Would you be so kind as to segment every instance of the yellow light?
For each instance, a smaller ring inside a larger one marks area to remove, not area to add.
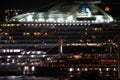
[[[79,55],[74,55],[74,58],[77,59],[81,59],[81,56]]]
[[[34,32],[34,35],[38,36],[42,34],[39,32]]]
[[[24,32],[23,35],[26,36],[30,35],[30,33],[28,32]]]
[[[105,11],[109,12],[110,10],[110,9],[107,5],[105,8]]]

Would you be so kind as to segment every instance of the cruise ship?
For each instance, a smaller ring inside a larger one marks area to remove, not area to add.
[[[97,5],[100,1],[87,2],[79,1],[74,1],[76,2],[68,3],[61,3],[54,6],[52,8],[45,12],[29,12],[18,15],[11,18],[8,22],[2,23],[0,25],[0,71],[3,72],[7,71],[6,72],[10,71],[15,72],[20,72],[17,74],[38,74],[36,73],[43,74],[48,74],[59,73],[70,74],[78,72],[95,71],[100,71],[100,72],[104,71],[108,72],[110,71],[117,72],[118,68],[117,67],[118,52],[117,37],[118,37],[120,28],[117,23],[115,19],[110,15],[109,15]]]

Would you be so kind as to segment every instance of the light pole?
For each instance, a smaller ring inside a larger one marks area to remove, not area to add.
[[[59,41],[59,53],[62,54],[63,54],[63,40],[61,38]]]

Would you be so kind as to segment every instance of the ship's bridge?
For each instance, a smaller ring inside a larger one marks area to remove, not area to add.
[[[56,5],[46,12],[29,12],[19,15],[13,17],[10,21],[12,21],[16,20],[20,22],[48,22],[53,23],[51,22],[60,23],[74,23],[75,21],[79,22],[83,21],[95,23],[108,23],[113,21],[113,18],[105,12],[99,7],[96,4],[92,3],[81,3],[76,2],[72,3],[63,3]]]

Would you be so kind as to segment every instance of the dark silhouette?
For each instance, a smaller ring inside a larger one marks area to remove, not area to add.
[[[72,77],[68,80],[80,80],[80,77],[76,75]]]
[[[111,78],[110,77],[106,77],[106,79],[104,80],[111,80]]]
[[[102,77],[101,78],[98,74],[92,73],[90,74],[88,74],[85,80],[103,80]]]

